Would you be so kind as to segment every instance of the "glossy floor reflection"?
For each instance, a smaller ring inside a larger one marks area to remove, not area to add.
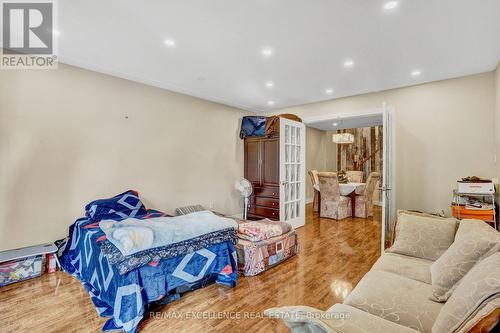
[[[305,305],[325,309],[345,298],[380,255],[380,209],[375,209],[375,219],[347,219],[340,221],[318,218],[309,204],[306,225],[298,229],[300,246],[299,255],[256,277],[240,277],[238,286],[233,289],[216,285],[185,294],[180,300],[164,307],[151,318],[149,313],[141,325],[139,332],[193,332],[197,333],[212,332],[288,332],[286,326],[280,322],[262,317],[262,311],[270,307],[288,305]],[[99,332],[106,319],[98,317],[87,293],[77,280],[62,271],[51,274],[46,274],[39,278],[0,288],[0,332]],[[200,319],[203,310],[211,315],[210,319]]]

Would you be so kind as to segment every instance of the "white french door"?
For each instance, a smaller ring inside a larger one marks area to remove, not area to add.
[[[288,222],[295,228],[305,225],[305,128],[305,124],[284,118],[280,118],[280,220]]]
[[[392,220],[393,216],[393,194],[392,185],[393,173],[392,173],[393,157],[392,146],[393,138],[391,113],[384,104],[383,115],[383,177],[381,189],[382,191],[382,201],[383,205],[382,214],[381,254],[385,251],[385,246],[390,239],[393,226]]]

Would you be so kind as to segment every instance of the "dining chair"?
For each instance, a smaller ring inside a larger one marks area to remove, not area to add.
[[[333,172],[319,172],[318,176],[321,192],[320,208],[319,213],[320,217],[330,218],[338,220],[352,216],[351,199],[340,195],[340,189],[337,174]]]
[[[355,206],[355,217],[364,218],[368,217],[373,216],[373,199],[376,187],[381,177],[380,173],[376,172],[372,172],[369,176],[364,190],[361,195],[356,195]]]
[[[362,183],[363,181],[364,172],[362,171],[346,171],[346,176],[349,182]]]
[[[309,170],[308,173],[310,177],[312,186],[313,186],[313,212],[315,212],[319,211],[319,191],[314,187],[316,186],[314,185],[319,186],[318,172],[317,170]]]

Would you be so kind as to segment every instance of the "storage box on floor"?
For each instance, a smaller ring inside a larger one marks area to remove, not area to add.
[[[252,242],[248,240],[239,239],[236,248],[238,260],[238,269],[246,276],[253,276],[265,271],[275,266],[298,253],[299,249],[297,234],[295,230],[288,231],[288,233],[257,242]]]
[[[37,255],[33,256],[9,261],[0,263],[0,287],[13,283],[28,279],[35,277],[40,276],[42,272],[43,263],[45,255]]]

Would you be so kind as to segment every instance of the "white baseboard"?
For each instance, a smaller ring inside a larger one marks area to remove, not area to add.
[[[243,217],[243,213],[237,213],[239,214],[235,214],[227,216],[227,217],[232,218],[237,218],[242,219]]]
[[[313,200],[315,199],[311,198],[306,198],[305,203],[308,204],[313,203]]]

